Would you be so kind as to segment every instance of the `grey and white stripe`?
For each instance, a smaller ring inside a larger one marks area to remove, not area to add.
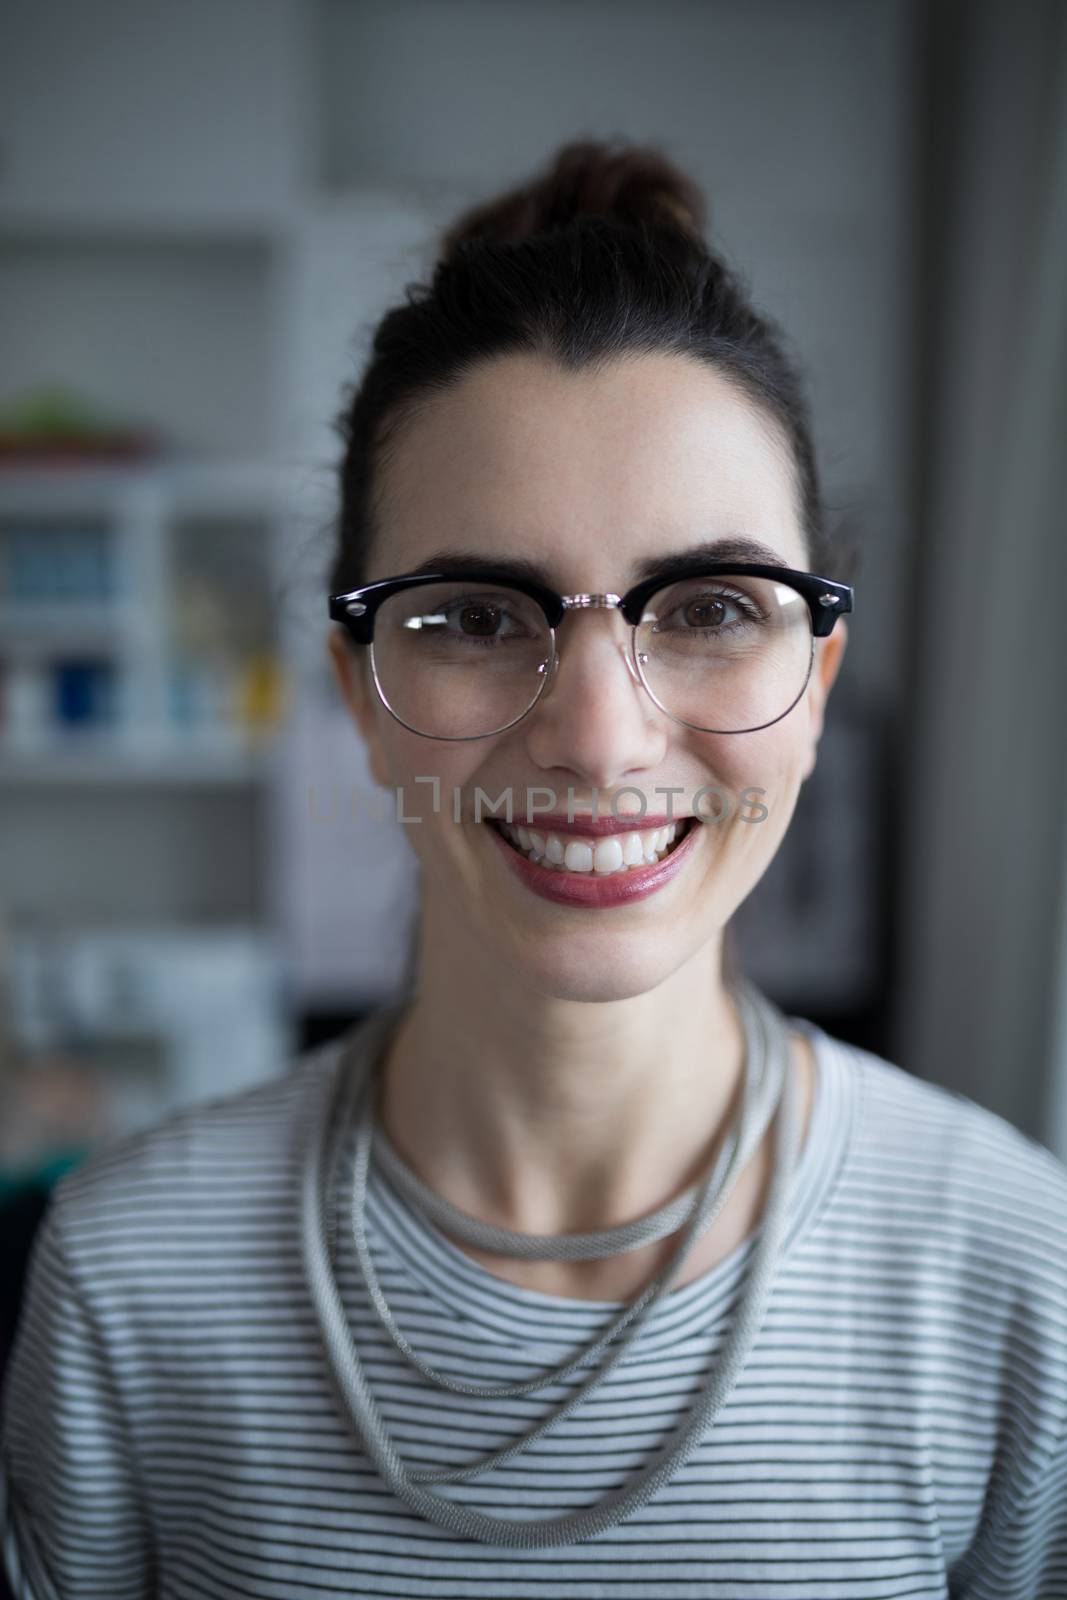
[[[567,1600],[738,1597],[748,1600],[1049,1600],[1067,1596],[1067,1168],[995,1115],[793,1017],[812,1037],[818,1070],[811,1124],[800,1156],[782,1258],[754,1348],[710,1433],[682,1470],[637,1513],[588,1541],[520,1552],[457,1537],[415,1515],[380,1479],[333,1394],[300,1258],[300,1164],[308,1130],[329,1089],[338,1046],[308,1052],[285,1078],[181,1112],[99,1154],[59,1181],[36,1243],[0,1417],[0,1520],[5,1561],[17,1600],[297,1600],[341,1596]],[[545,1519],[590,1505],[639,1468],[692,1404],[728,1334],[752,1239],[661,1304],[634,1350],[595,1395],[524,1453],[470,1482],[444,1483],[439,1492],[491,1515]],[[471,1383],[509,1385],[556,1365],[619,1307],[525,1291],[486,1272],[401,1198],[372,1167],[365,1210],[376,1270],[401,1328],[432,1365]],[[391,1434],[413,1470],[457,1466],[520,1435],[583,1374],[529,1397],[478,1399],[433,1387],[400,1356],[372,1311],[341,1209],[338,1284],[363,1365]]]

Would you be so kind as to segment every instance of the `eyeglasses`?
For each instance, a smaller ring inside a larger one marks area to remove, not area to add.
[[[432,739],[453,740],[485,738],[514,726],[546,695],[558,664],[557,628],[568,611],[593,607],[618,609],[630,626],[628,667],[659,709],[674,720],[699,731],[733,733],[757,731],[783,718],[799,700],[811,674],[815,637],[829,635],[838,616],[852,610],[853,588],[818,575],[774,565],[701,563],[689,570],[684,563],[634,586],[625,594],[560,594],[537,583],[481,567],[400,575],[329,597],[329,616],[342,624],[355,644],[369,647],[373,682],[386,710],[408,730]]]

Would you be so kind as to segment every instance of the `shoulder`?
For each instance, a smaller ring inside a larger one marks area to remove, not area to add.
[[[1009,1369],[1028,1394],[1028,1408],[1059,1428],[1067,1427],[1067,1167],[1052,1152],[1001,1116],[960,1093],[918,1078],[877,1054],[824,1035],[824,1060],[850,1083],[856,1112],[850,1149],[837,1195],[838,1234],[848,1247],[858,1249],[890,1287],[896,1305],[907,1307],[927,1333],[928,1349],[942,1348],[947,1363],[972,1363],[988,1385],[992,1371]]]
[[[280,1205],[298,1171],[310,1122],[321,1107],[345,1042],[343,1037],[295,1056],[287,1072],[244,1089],[174,1109],[148,1127],[107,1142],[59,1180],[51,1192],[47,1220],[50,1230],[69,1243],[72,1258],[87,1256],[96,1247],[121,1238],[146,1245],[154,1234],[203,1239],[203,1228],[225,1213],[235,1222],[251,1204],[263,1215]]]
[[[1062,1267],[1067,1292],[1067,1166],[1051,1151],[998,1114],[961,1093],[918,1077],[879,1055],[819,1031],[823,1062],[848,1086],[856,1108],[851,1167],[856,1180],[880,1191],[885,1204],[909,1216],[921,1210],[930,1224],[981,1237],[984,1253],[1015,1257],[1021,1266],[1045,1272],[1054,1265]]]
[[[1067,1166],[1051,1151],[998,1114],[959,1092],[920,1078],[871,1051],[833,1039],[834,1049],[856,1081],[860,1110],[858,1137],[860,1158],[889,1178],[896,1175],[911,1191],[946,1216],[972,1219],[1005,1230],[1022,1248],[1030,1236],[1067,1246]]]

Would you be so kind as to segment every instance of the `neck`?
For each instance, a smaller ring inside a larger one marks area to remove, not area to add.
[[[655,989],[633,997],[594,1004],[538,994],[512,970],[488,965],[424,909],[417,983],[384,1062],[380,1114],[386,1133],[401,1156],[436,1192],[475,1217],[522,1232],[563,1233],[619,1226],[664,1204],[694,1181],[713,1158],[738,1106],[744,1045],[740,1022],[720,976],[721,948],[705,949]]]

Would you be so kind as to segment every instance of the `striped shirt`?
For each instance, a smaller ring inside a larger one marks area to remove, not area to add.
[[[301,1055],[286,1076],[183,1110],[98,1152],[58,1182],[36,1239],[0,1416],[0,1515],[5,1563],[18,1600],[325,1600],[331,1596],[645,1600],[709,1596],[756,1600],[1047,1600],[1067,1596],[1067,1167],[990,1111],[792,1016],[814,1043],[815,1092],[780,1263],[759,1334],[732,1392],[695,1454],[641,1510],[584,1543],[521,1551],[456,1537],[412,1512],[378,1477],[333,1389],[302,1263],[299,1214],[303,1146],[339,1059],[336,1041]],[[474,1481],[437,1487],[491,1516],[547,1518],[593,1503],[645,1462],[693,1402],[724,1340],[753,1239],[664,1300],[606,1384],[534,1445]],[[507,1384],[556,1366],[604,1324],[616,1304],[562,1298],[514,1287],[474,1262],[394,1192],[374,1166],[366,1202],[369,1238],[382,1285],[402,1330],[430,1364],[472,1383]],[[410,1470],[460,1465],[517,1437],[589,1369],[523,1398],[479,1399],[435,1387],[400,1356],[370,1309],[346,1219],[351,1152],[346,1143],[337,1202],[340,1295],[379,1409]]]

